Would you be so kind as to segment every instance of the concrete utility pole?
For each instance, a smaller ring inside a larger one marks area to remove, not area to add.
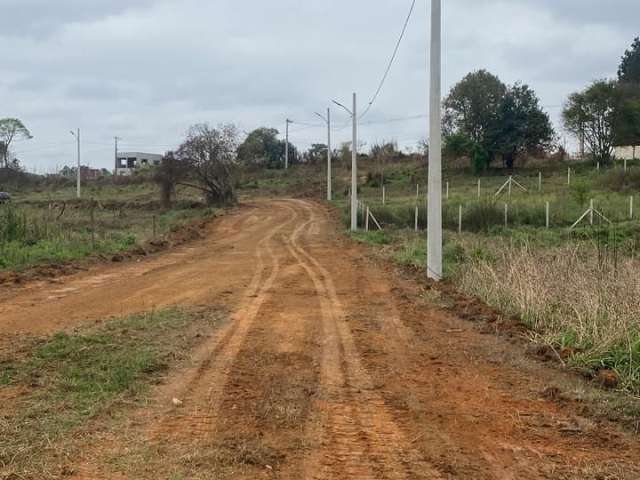
[[[332,202],[332,161],[331,138],[331,115],[330,108],[327,108],[327,172],[327,200]]]
[[[77,198],[81,198],[81,157],[80,134],[80,130],[78,127],[77,132],[69,131],[76,139],[77,143]]]
[[[351,111],[345,106],[334,100],[333,103],[339,106],[349,113],[352,117],[353,122],[352,141],[352,170],[351,193],[351,231],[357,231],[358,225],[358,213],[357,174],[357,157],[358,153],[357,124],[357,97],[355,91],[353,94],[353,106]]]
[[[289,163],[289,124],[294,122],[290,121],[292,120],[286,119],[286,130],[285,151],[285,170],[288,169]]]
[[[116,136],[115,138],[114,136],[115,144],[114,157],[115,165],[114,174],[117,178],[118,174],[118,142],[120,138]]]
[[[327,126],[327,201],[332,201],[332,167],[331,134],[331,123],[330,108],[327,108],[327,116],[325,117],[319,113],[315,112],[315,114],[326,122]]]
[[[430,92],[430,131],[428,181],[428,206],[427,271],[428,277],[438,281],[442,278],[443,271],[442,260],[443,239],[442,228],[442,180],[441,157],[442,140],[441,117],[441,38],[442,30],[441,17],[442,13],[441,6],[441,0],[432,0],[431,17]]]
[[[351,231],[357,231],[358,225],[357,221],[358,219],[357,203],[358,199],[357,184],[357,157],[358,153],[357,132],[357,101],[356,94],[354,91],[353,96],[353,109],[352,116],[353,120],[352,157],[352,179],[351,186],[352,190],[351,205]]]

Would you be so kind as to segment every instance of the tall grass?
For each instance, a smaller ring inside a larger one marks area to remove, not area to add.
[[[576,353],[570,361],[575,365],[595,371],[605,368],[614,370],[619,373],[626,388],[640,392],[640,279],[637,274],[640,264],[638,260],[628,257],[619,258],[608,246],[598,246],[582,243],[565,245],[553,248],[513,247],[506,244],[495,250],[493,259],[469,257],[465,266],[457,271],[459,287],[507,313],[517,315],[532,327],[536,340],[560,349],[568,348]]]

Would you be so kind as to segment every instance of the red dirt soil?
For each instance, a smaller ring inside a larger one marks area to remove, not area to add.
[[[344,239],[325,206],[307,200],[270,200],[251,203],[209,225],[206,237],[162,255],[135,263],[102,267],[49,283],[37,284],[0,294],[0,333],[6,338],[25,333],[45,334],[118,315],[171,305],[223,305],[232,313],[228,324],[194,351],[189,368],[171,373],[165,384],[157,387],[150,403],[131,412],[126,428],[109,433],[89,447],[65,470],[77,479],[132,478],[443,479],[640,479],[640,440],[612,423],[583,416],[579,402],[559,401],[546,394],[558,372],[527,359],[520,348],[433,304],[425,287],[368,257],[364,248]],[[137,437],[154,452],[140,465],[117,469],[107,460],[131,447]],[[216,471],[194,452],[213,447],[234,452],[234,467]],[[172,398],[181,399],[181,406],[172,405]],[[179,470],[189,475],[168,477]]]

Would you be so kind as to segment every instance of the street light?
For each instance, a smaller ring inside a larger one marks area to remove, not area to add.
[[[441,53],[442,17],[441,0],[431,0],[431,35],[430,74],[430,129],[428,177],[428,221],[427,244],[427,273],[428,277],[437,281],[441,280],[443,272],[442,261],[443,236],[442,231],[442,170],[441,161],[442,151],[441,104]]]
[[[331,125],[330,108],[327,108],[327,116],[325,117],[316,111],[315,114],[326,122],[327,126],[327,201],[332,201],[332,168],[331,161],[332,163],[331,142]]]
[[[285,155],[285,170],[287,170],[289,165],[289,124],[294,123],[291,119],[290,121],[287,117],[286,122],[286,134]]]
[[[358,212],[357,207],[357,157],[358,153],[357,134],[357,102],[356,93],[353,93],[353,108],[350,110],[339,102],[333,100],[333,103],[341,107],[351,115],[353,122],[352,154],[352,170],[351,193],[351,231],[357,231],[358,225],[358,220],[357,216]]]
[[[81,151],[80,142],[80,130],[78,127],[77,132],[70,131],[71,135],[75,136],[77,143],[77,198],[81,198]]]

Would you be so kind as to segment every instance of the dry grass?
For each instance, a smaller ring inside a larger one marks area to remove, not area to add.
[[[637,391],[640,387],[640,279],[637,274],[640,262],[632,258],[614,258],[588,244],[568,245],[553,248],[513,247],[506,245],[494,250],[491,258],[473,257],[457,274],[461,288],[507,313],[517,315],[532,327],[536,341],[575,352],[570,361],[573,365],[588,368],[592,373],[604,368],[615,370],[622,378],[624,388]]]

